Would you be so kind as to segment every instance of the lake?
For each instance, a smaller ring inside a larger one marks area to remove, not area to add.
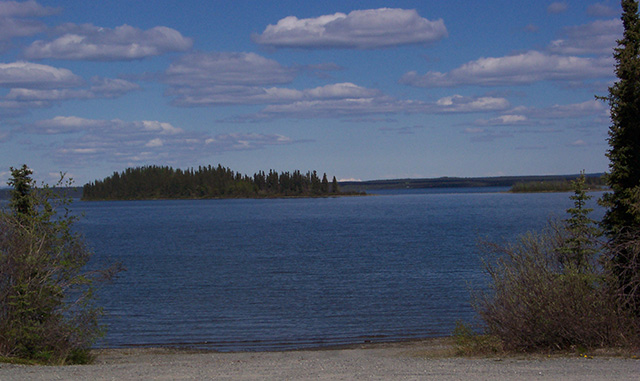
[[[99,290],[100,304],[105,308],[108,333],[98,346],[184,346],[226,351],[278,350],[450,335],[457,320],[471,321],[475,315],[469,304],[469,290],[486,288],[487,278],[482,269],[482,253],[478,240],[509,241],[526,231],[543,228],[550,217],[565,218],[564,210],[573,205],[567,193],[509,194],[498,188],[419,190],[380,192],[377,196],[303,199],[253,199],[92,202],[75,202],[73,209],[85,215],[76,226],[83,232],[98,261],[120,260],[128,270]],[[593,217],[602,216],[600,208]]]

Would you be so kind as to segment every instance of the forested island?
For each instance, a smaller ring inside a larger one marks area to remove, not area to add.
[[[82,199],[87,201],[102,200],[180,199],[235,198],[317,197],[322,197],[353,194],[340,191],[335,175],[330,183],[325,172],[320,178],[315,170],[304,174],[297,170],[292,172],[260,171],[252,176],[243,175],[220,165],[216,167],[210,165],[185,170],[172,168],[167,166],[146,166],[126,169],[120,173],[116,172],[103,180],[98,180],[84,185]]]
[[[511,186],[510,192],[517,193],[555,192],[568,192],[573,190],[574,188],[573,180],[563,179],[558,180],[545,180],[539,181],[517,182]],[[584,183],[585,190],[600,190],[606,187],[606,181],[604,176],[590,175],[592,176],[585,176]]]
[[[578,178],[581,174],[571,174],[569,175],[544,175],[522,176],[476,177],[467,178],[457,177],[423,178],[391,179],[386,180],[354,181],[340,182],[342,191],[368,191],[402,189],[460,188],[483,187],[508,187],[510,192],[558,192],[571,191],[573,187],[572,182]],[[585,174],[587,189],[597,189],[605,186],[606,182],[603,173]]]

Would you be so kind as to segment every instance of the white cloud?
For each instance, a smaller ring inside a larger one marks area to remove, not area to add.
[[[549,47],[550,52],[568,55],[573,55],[596,54],[609,56],[613,53],[613,49],[616,45],[616,41],[622,37],[623,28],[621,20],[617,19],[609,20],[598,20],[588,24],[565,28],[568,39],[560,39],[553,41]]]
[[[23,1],[25,2],[5,1],[0,2],[0,17],[38,17],[47,16],[58,12],[58,9],[49,7],[43,7],[33,0]]]
[[[424,44],[439,40],[447,36],[447,30],[442,19],[431,21],[420,16],[416,10],[382,8],[380,9],[356,10],[348,14],[338,13],[331,15],[325,15],[315,18],[299,19],[293,15],[280,20],[276,25],[268,25],[261,35],[252,35],[254,41],[260,44],[274,47],[287,48],[343,48],[372,49],[411,44]]]
[[[179,59],[166,70],[164,81],[170,85],[166,94],[175,97],[174,104],[181,106],[210,106],[230,104],[274,104],[310,100],[377,97],[381,95],[378,90],[368,89],[348,82],[331,84],[314,88],[301,90],[273,86],[292,83],[300,69],[284,67],[277,62],[252,53],[193,53]]]
[[[587,14],[594,17],[612,17],[618,15],[619,13],[618,11],[610,7],[605,4],[600,3],[596,3],[591,5],[587,7]]]
[[[91,84],[90,91],[97,97],[112,98],[117,97],[129,92],[135,91],[140,89],[140,86],[134,83],[121,79],[114,79],[98,77],[91,78]]]
[[[70,70],[62,68],[57,68],[50,66],[20,61],[11,63],[0,63],[0,87],[39,89],[44,89],[66,87],[74,87],[82,84],[83,82],[81,78],[73,74]]]
[[[613,59],[607,58],[589,58],[548,54],[536,51],[531,51],[524,53],[502,57],[481,58],[463,65],[446,73],[430,71],[422,76],[413,70],[401,76],[400,83],[418,87],[450,87],[466,85],[495,86],[528,84],[540,81],[551,80],[569,81],[607,77],[613,76]]]
[[[283,96],[283,90],[264,87],[292,82],[298,70],[282,66],[278,62],[263,57],[254,53],[232,53],[194,53],[186,55],[170,65],[164,75],[164,81],[169,84],[168,95],[176,97],[174,104],[182,106],[204,106],[220,104],[244,104],[269,103],[269,99],[278,97],[277,91]]]
[[[551,14],[558,14],[564,12],[568,9],[568,5],[564,2],[555,2],[550,4],[547,8],[547,12]]]
[[[69,166],[81,166],[90,161],[99,161],[115,163],[124,166],[163,162],[171,163],[184,161],[193,163],[213,154],[229,151],[261,149],[268,146],[294,144],[294,140],[284,135],[251,133],[237,133],[213,135],[188,132],[169,123],[157,121],[138,121],[128,122],[117,119],[109,120],[101,120],[87,119],[74,116],[60,116],[47,120],[41,120],[25,126],[17,132],[24,134],[39,134],[54,135],[65,134],[66,138],[57,142],[53,137],[49,139],[51,143],[46,147],[54,160]]]
[[[29,106],[29,102],[37,101],[52,102],[75,99],[115,98],[132,91],[138,90],[140,87],[136,84],[120,79],[112,79],[95,77],[92,80],[93,85],[86,89],[46,89],[48,90],[37,89],[15,88],[11,89],[5,99],[25,102],[25,106]]]
[[[46,29],[45,24],[35,18],[48,16],[56,13],[59,9],[48,7],[44,7],[33,1],[20,2],[10,1],[2,1],[0,4],[0,41],[6,41],[16,37],[30,36],[43,31]]]
[[[522,125],[531,124],[531,121],[525,115],[513,114],[502,115],[491,119],[480,119],[476,120],[475,124],[480,125],[502,126],[517,125]]]
[[[588,145],[584,140],[580,139],[579,139],[568,144],[568,146],[577,147],[583,147]]]
[[[145,144],[145,147],[161,147],[164,145],[162,139],[158,138],[154,138]]]
[[[48,134],[52,135],[59,134],[65,134],[92,130],[101,129],[105,129],[109,127],[109,121],[87,119],[74,116],[58,116],[47,120],[41,120],[29,125],[23,127],[23,132],[37,134]]]
[[[470,113],[505,110],[509,107],[509,103],[505,98],[489,97],[466,97],[458,95],[442,98],[433,103],[411,100],[397,100],[387,96],[380,94],[374,97],[334,99],[320,99],[299,101],[285,104],[271,105],[267,106],[255,117],[260,118],[291,117],[302,118],[316,117],[321,118],[333,118],[343,116],[385,114],[407,113],[412,114],[466,113]]]
[[[609,108],[604,102],[597,100],[590,100],[585,102],[561,105],[557,104],[549,107],[539,108],[516,107],[509,112],[527,116],[528,118],[543,119],[555,119],[574,118],[600,116],[607,117]]]
[[[145,31],[128,25],[123,25],[113,29],[97,27],[90,24],[79,25],[73,24],[66,24],[59,27],[54,31],[61,36],[51,41],[38,40],[34,42],[23,51],[26,58],[33,59],[40,59],[49,58],[71,60],[112,61],[119,60],[132,60],[155,56],[170,52],[179,52],[189,50],[193,44],[192,39],[183,37],[177,30],[160,26]]]
[[[509,102],[503,98],[486,96],[482,97],[467,97],[459,95],[455,95],[453,96],[445,97],[438,100],[435,108],[429,106],[429,109],[432,109],[437,112],[483,112],[495,110],[503,110],[509,107]]]

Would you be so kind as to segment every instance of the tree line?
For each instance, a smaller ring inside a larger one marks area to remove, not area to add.
[[[319,197],[345,194],[340,191],[335,175],[330,183],[325,172],[320,178],[315,170],[304,174],[297,170],[292,172],[260,171],[251,176],[240,174],[220,165],[216,167],[210,165],[185,170],[172,168],[167,166],[145,166],[127,169],[119,173],[115,172],[109,177],[86,184],[83,188],[83,200],[128,200],[151,199],[248,198],[290,197]]]
[[[510,192],[519,193],[548,192],[565,192],[574,190],[574,180],[559,180],[557,181],[524,181],[515,183],[510,189]],[[607,186],[606,180],[604,176],[597,177],[591,176],[590,177],[584,176],[584,181],[586,189],[593,190],[601,189]]]

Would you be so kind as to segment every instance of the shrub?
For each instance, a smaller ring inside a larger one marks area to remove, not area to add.
[[[588,198],[582,187],[584,183],[580,179],[575,182],[574,208],[569,209],[570,218],[561,222],[551,223],[544,232],[523,234],[514,244],[506,245],[486,243],[485,248],[497,259],[484,265],[491,280],[490,291],[475,294],[473,304],[480,317],[485,323],[486,332],[501,339],[506,349],[518,351],[551,350],[563,350],[578,347],[588,348],[631,345],[638,341],[638,323],[621,305],[611,285],[616,283],[606,259],[602,253],[607,249],[599,243],[598,232],[593,221],[587,217],[589,210],[584,208],[584,201]]]
[[[90,359],[88,349],[102,331],[98,323],[101,310],[95,305],[93,296],[94,282],[109,279],[120,270],[118,264],[97,272],[84,269],[92,256],[80,236],[71,229],[76,218],[71,215],[68,208],[70,200],[63,197],[59,197],[48,187],[36,188],[31,177],[31,171],[26,165],[19,169],[11,169],[12,177],[9,183],[13,188],[10,209],[0,211],[0,356],[35,360],[46,363],[86,362]]]
[[[499,355],[503,353],[503,343],[498,337],[490,335],[479,335],[470,326],[458,321],[453,332],[456,354],[464,356],[480,355],[484,356],[489,355]]]

